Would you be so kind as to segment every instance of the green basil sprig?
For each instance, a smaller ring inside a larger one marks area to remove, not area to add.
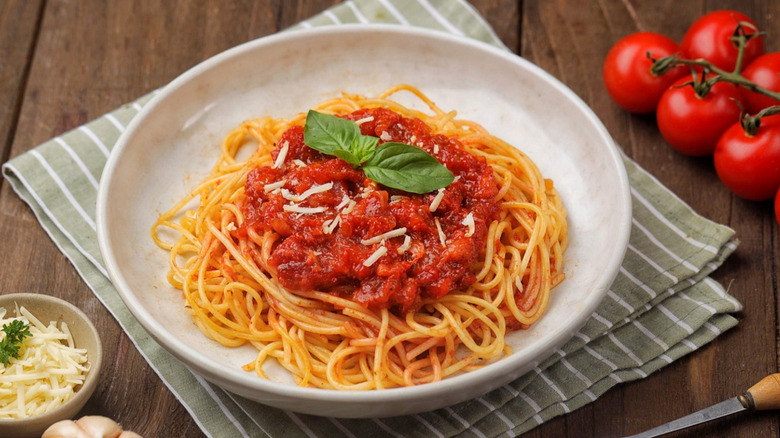
[[[424,194],[448,186],[454,179],[454,175],[434,157],[418,147],[398,142],[388,142],[377,148],[378,137],[362,135],[359,126],[353,121],[311,110],[307,114],[304,131],[304,144],[323,153],[337,157],[362,170],[369,179],[389,187],[413,193]]]

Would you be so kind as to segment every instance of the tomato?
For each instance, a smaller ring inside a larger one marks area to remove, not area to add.
[[[759,32],[755,22],[747,16],[739,12],[731,10],[720,10],[703,15],[688,28],[681,42],[681,53],[684,58],[693,59],[703,58],[720,68],[730,72],[734,70],[738,53],[737,45],[730,39],[735,33],[739,23],[749,23],[742,26],[745,36]],[[764,39],[762,35],[750,39],[746,44],[742,66],[748,65],[751,60],[764,53]]]
[[[699,156],[707,155],[712,153],[721,134],[740,118],[740,107],[737,102],[740,98],[740,92],[735,85],[725,82],[716,82],[703,98],[699,96],[691,83],[692,77],[683,77],[665,91],[658,103],[656,120],[659,130],[667,142],[678,151],[686,155]]]
[[[724,133],[718,142],[713,157],[716,171],[720,179],[732,192],[741,197],[749,200],[758,201],[768,200],[775,196],[780,186],[780,116],[776,115],[763,118],[757,132],[753,135],[748,135],[740,123],[734,124]]]
[[[745,78],[768,90],[776,92],[780,92],[780,52],[773,52],[756,57],[751,63],[746,66],[742,73]],[[745,108],[749,113],[754,114],[767,107],[774,105],[780,105],[780,101],[764,95],[743,88],[742,92]]]
[[[650,32],[638,32],[627,36],[618,41],[610,50],[605,59],[603,67],[603,79],[607,90],[612,99],[622,108],[633,113],[650,113],[655,111],[657,103],[662,93],[678,78],[685,74],[688,70],[682,66],[674,68],[662,75],[656,75],[651,72],[653,61],[647,57],[648,51],[653,59],[659,59],[679,52],[679,46],[675,41],[663,35]]]
[[[779,187],[778,191],[775,196],[774,206],[775,210],[775,216],[779,226],[780,224],[780,189]]]

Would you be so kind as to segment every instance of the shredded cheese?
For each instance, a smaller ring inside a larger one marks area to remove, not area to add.
[[[272,167],[275,168],[279,168],[284,162],[286,158],[287,154],[289,150],[289,143],[290,142],[286,141],[282,144],[282,147]]]
[[[72,398],[85,379],[86,373],[89,369],[87,351],[75,348],[73,339],[66,324],[62,323],[60,328],[52,321],[46,326],[22,306],[17,310],[19,317],[5,318],[6,309],[0,309],[0,326],[7,324],[16,319],[21,320],[30,326],[31,337],[25,338],[20,349],[20,357],[12,360],[7,368],[0,368],[0,419],[21,419],[43,414],[61,405]]]
[[[379,138],[384,141],[388,141],[392,140],[392,136],[386,131],[384,131],[380,134]]]
[[[343,208],[347,205],[348,205],[351,200],[346,194],[344,194],[340,203],[336,208],[337,210],[341,210]]]
[[[443,198],[444,194],[444,188],[439,188],[437,194],[432,201],[429,207],[429,211],[431,212],[435,212],[440,204]]]
[[[405,234],[403,244],[397,248],[397,250],[398,254],[402,254],[406,252],[411,246],[411,240],[410,236],[406,235]]]
[[[373,116],[369,116],[355,121],[356,124],[360,125],[364,123],[369,122],[374,120],[374,118]]]
[[[347,205],[342,211],[343,214],[348,214],[352,212],[357,203],[353,200],[349,200],[348,204]]]
[[[438,218],[434,218],[435,223],[437,230],[440,242],[442,246],[446,246],[446,237],[441,227],[441,225]]]
[[[391,238],[401,236],[405,234],[408,228],[401,227],[370,238],[361,240],[361,244],[366,245],[372,245],[383,241]]]
[[[286,180],[282,180],[264,185],[264,191],[267,192],[271,192],[275,190],[280,189],[286,184]]]
[[[325,211],[326,207],[322,206],[314,207],[305,207],[295,204],[291,203],[283,205],[283,210],[287,212],[299,213],[304,214],[310,214],[321,213]]]
[[[466,237],[470,237],[474,234],[475,230],[475,224],[474,220],[473,215],[470,211],[468,214],[461,223],[469,228],[466,234]]]
[[[328,234],[332,234],[332,233],[335,229],[341,222],[341,217],[340,215],[336,215],[333,219],[324,221],[322,225],[322,227],[323,233]]]
[[[328,182],[328,183],[320,185],[314,185],[310,188],[299,195],[296,194],[286,189],[282,189],[282,195],[285,199],[296,202],[300,202],[304,200],[314,194],[324,192],[330,190],[334,184],[332,182]]]
[[[369,267],[371,266],[383,256],[387,253],[387,248],[384,246],[380,246],[370,257],[363,262],[363,266]]]
[[[342,219],[340,214],[337,214],[333,219],[327,220],[323,222],[322,227],[323,233],[328,234],[332,234],[336,227],[341,223]],[[345,194],[344,194],[340,203],[336,206],[336,210],[348,214],[352,209],[356,203],[352,200]]]

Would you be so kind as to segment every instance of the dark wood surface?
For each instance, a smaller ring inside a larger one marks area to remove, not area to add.
[[[778,284],[780,233],[769,203],[746,202],[732,195],[718,180],[709,158],[688,158],[675,153],[659,135],[652,116],[631,116],[611,102],[601,82],[601,64],[610,46],[624,35],[639,30],[660,31],[679,41],[689,23],[706,11],[730,7],[750,15],[767,34],[767,51],[780,51],[780,3],[776,0],[647,0],[531,0],[523,1],[473,0],[474,6],[484,15],[508,47],[563,81],[590,105],[626,152],[702,215],[735,228],[742,245],[714,275],[745,305],[738,326],[701,350],[640,381],[618,386],[592,404],[528,432],[525,437],[616,437],[644,430],[737,394],[768,373],[778,372]],[[257,1],[189,0],[126,1],[82,0],[0,0],[0,141],[2,162],[161,86],[200,61],[240,43],[279,31],[338,2],[327,0],[261,0]],[[106,353],[102,382],[82,413],[108,416],[146,437],[203,436],[196,424],[162,383],[42,229],[30,210],[3,180],[0,184],[0,226],[1,246],[0,294],[29,290],[68,298],[91,315],[104,336]],[[780,414],[765,412],[731,419],[674,436],[779,437]]]

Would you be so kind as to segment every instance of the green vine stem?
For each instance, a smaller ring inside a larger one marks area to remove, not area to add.
[[[704,96],[716,82],[728,82],[775,99],[780,101],[780,93],[772,91],[760,86],[741,75],[745,47],[750,39],[762,36],[763,32],[756,32],[749,34],[744,31],[745,26],[755,29],[750,23],[739,22],[735,30],[734,35],[729,39],[737,45],[738,55],[734,71],[726,71],[716,66],[704,59],[685,59],[676,54],[667,56],[653,61],[652,74],[661,75],[674,68],[683,65],[689,66],[693,70],[695,66],[702,69],[702,77],[707,79],[700,84],[696,78],[693,82],[698,96]]]
[[[762,110],[755,115],[751,115],[747,114],[742,117],[740,122],[746,135],[751,137],[756,135],[761,124],[761,119],[766,116],[780,113],[780,105],[777,105],[769,107]]]
[[[702,67],[705,72],[712,73],[706,81],[710,86],[717,82],[728,82],[748,89],[754,92],[762,94],[780,101],[780,93],[769,90],[749,80],[737,72],[727,72],[715,66],[708,61],[701,59],[691,60],[680,58],[676,55],[671,55],[666,58],[673,58],[667,62],[672,68],[681,65],[695,66]],[[665,61],[662,57],[658,62]]]

